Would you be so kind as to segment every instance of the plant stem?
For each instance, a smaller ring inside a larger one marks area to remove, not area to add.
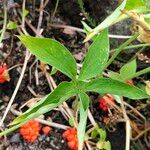
[[[127,77],[126,80],[134,78],[144,74],[150,72],[150,67],[149,67],[147,68],[146,68],[135,73],[134,75],[130,76]]]
[[[4,17],[3,26],[0,38],[0,45],[3,39],[4,35],[4,34],[6,30],[7,22],[7,1],[6,0],[3,2],[4,12]]]
[[[21,126],[27,122],[23,122],[21,123],[16,125],[10,128],[5,130],[2,132],[0,132],[0,137],[1,137],[8,134],[9,133],[10,133],[15,130],[19,128]]]
[[[25,10],[26,0],[23,0],[22,7],[22,24],[21,25],[23,29],[25,25],[25,16],[24,12]]]
[[[129,150],[130,148],[130,142],[131,134],[131,130],[130,119],[128,118],[126,110],[124,105],[123,98],[120,98],[121,102],[121,106],[123,115],[126,123],[126,141],[125,150]]]
[[[95,128],[98,127],[98,126],[95,120],[94,119],[94,118],[89,109],[88,110],[88,117],[90,121]]]
[[[106,68],[109,66],[118,55],[122,50],[125,50],[123,49],[138,37],[139,33],[136,33],[133,37],[129,39],[124,43],[117,49],[109,60],[106,65]]]
[[[124,48],[127,49],[138,48],[143,47],[150,46],[150,44],[149,43],[143,44],[131,45]]]
[[[150,44],[148,43],[144,44],[131,45],[126,47],[123,49],[125,50],[137,48],[142,48],[140,47],[144,48],[150,46]],[[110,51],[110,55],[111,54],[113,53],[117,50],[119,49],[114,49]],[[138,53],[139,53],[139,52],[138,51]]]
[[[60,0],[57,0],[56,3],[54,11],[52,15],[50,23],[52,23],[56,13],[58,7],[59,1]]]
[[[26,68],[28,61],[28,60],[30,57],[30,55],[28,51],[26,51],[26,53],[25,57],[24,62],[20,76],[15,89],[9,102],[7,106],[3,116],[0,122],[0,127],[1,127],[9,111],[14,100],[16,96],[22,81]]]

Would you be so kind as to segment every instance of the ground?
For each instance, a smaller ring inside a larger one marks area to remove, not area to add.
[[[53,0],[46,5],[41,26],[43,30],[42,35],[46,37],[54,38],[62,43],[69,49],[76,59],[78,63],[82,62],[84,56],[91,42],[83,43],[85,35],[81,32],[70,30],[65,30],[61,25],[65,25],[82,28],[81,20],[86,20],[92,27],[93,23],[98,24],[116,8],[118,4],[118,0],[94,0],[96,1],[88,0],[84,4],[85,10],[94,21],[88,22],[85,18],[76,0],[60,0],[55,15],[54,12],[56,2]],[[0,63],[6,63],[10,71],[9,70],[11,81],[0,85],[0,119],[2,117],[18,81],[24,61],[25,53],[25,49],[21,44],[21,43],[15,35],[19,35],[18,30],[7,30],[4,37],[3,44],[0,49]],[[29,143],[24,140],[19,133],[19,130],[12,132],[9,136],[0,139],[0,149],[15,150],[62,150],[67,150],[67,144],[62,135],[63,130],[61,129],[53,128],[52,132],[47,136],[41,134],[35,143]],[[45,95],[51,92],[45,75],[38,66],[39,62],[35,62],[36,58],[32,55],[28,62],[25,73],[18,92],[15,98],[13,105],[17,111],[25,102],[38,95]],[[92,101],[90,108],[91,112],[98,124],[107,130],[108,137],[107,139],[111,142],[112,150],[125,150],[125,124],[121,122],[117,122],[117,114],[114,115],[114,118],[111,118],[111,122],[108,126],[102,122],[103,117],[107,115],[99,110],[98,105],[98,99],[99,95],[95,93],[90,93],[90,97]],[[26,1],[26,9],[30,12],[26,20],[36,28],[39,16],[38,13],[39,13],[40,1]],[[19,24],[22,22],[18,21],[21,19],[20,13],[22,5],[22,1],[18,1],[14,3],[10,0],[8,12],[8,20],[15,21]],[[136,55],[139,49],[132,49],[126,51],[120,55],[117,59],[110,67],[111,70],[118,71],[121,65],[126,62],[135,55]],[[126,35],[130,35],[132,24],[131,20],[127,20],[110,28],[110,34]],[[145,100],[141,102],[133,102],[127,101],[135,108],[139,108],[139,112],[144,116],[146,125],[149,126],[150,116],[150,106],[149,108],[146,100]],[[149,142],[148,131],[144,136],[140,137],[136,140],[131,142],[131,149],[136,150],[140,148],[145,150],[150,148]],[[149,66],[150,64],[150,59],[149,48],[143,48],[142,53],[144,56],[139,56],[137,69],[140,70]],[[59,111],[54,110],[44,115],[44,119],[50,118],[55,122],[62,124],[69,125],[63,116]],[[70,80],[66,76],[59,72],[52,76],[57,85],[62,81]],[[2,127],[6,128],[9,123],[16,117],[12,112],[9,112]],[[139,84],[145,80],[149,80],[149,74],[146,74],[134,80],[134,84]],[[115,48],[125,40],[119,39],[111,39],[111,49]],[[35,34],[30,25],[26,21],[26,29],[29,34],[35,36]],[[144,120],[137,124],[143,128]],[[2,3],[0,0],[0,11],[3,11]],[[68,103],[71,108],[72,102],[73,101],[69,100]],[[27,110],[27,106],[22,109],[23,111]],[[1,20],[3,20],[3,15],[0,15]],[[2,24],[0,21],[0,25],[2,28]],[[137,121],[134,117],[133,121]],[[49,66],[49,71],[52,69]],[[38,82],[37,79],[37,73],[38,75]]]

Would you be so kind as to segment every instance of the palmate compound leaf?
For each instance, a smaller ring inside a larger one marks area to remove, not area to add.
[[[41,38],[29,36],[24,36],[23,34],[22,36],[18,36],[18,37],[21,41],[30,51],[33,54],[41,61],[54,67],[72,79],[74,79],[76,78],[77,70],[76,62],[75,60],[67,48],[57,41],[53,39],[47,38]]]
[[[112,94],[120,96],[128,97],[128,98],[137,100],[139,99],[150,98],[150,96],[146,94],[147,93],[137,87],[128,85],[128,84],[120,82],[120,81],[115,80],[107,78],[98,78],[96,79],[91,80],[93,81],[87,82],[82,82],[82,81],[78,83],[78,86],[83,90],[81,91],[88,92],[96,92],[102,94],[102,93],[109,94],[107,93]]]
[[[15,124],[17,124],[21,122],[35,118],[39,116],[40,115],[52,110],[54,108],[58,106],[62,103],[68,99],[72,96],[76,95],[78,91],[77,91],[75,86],[74,83],[70,82],[62,82],[62,83],[58,85],[58,86],[53,92],[46,96],[41,99],[36,105],[32,107],[23,114],[15,119],[12,123],[12,125]]]
[[[109,45],[108,30],[106,29],[100,33],[96,38],[89,48],[89,49],[86,56],[81,69],[79,76],[79,80],[85,81],[83,80],[89,79],[96,76],[97,75],[102,73],[104,68],[105,68],[109,55]]]

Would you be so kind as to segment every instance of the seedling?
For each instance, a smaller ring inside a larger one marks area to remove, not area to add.
[[[12,123],[13,127],[1,133],[0,132],[0,136],[6,134],[22,125],[24,123],[39,116],[40,115],[52,110],[54,108],[58,106],[71,97],[75,96],[79,98],[80,100],[79,108],[80,114],[79,122],[77,127],[78,147],[79,150],[82,150],[84,141],[86,128],[86,124],[88,113],[89,104],[90,100],[86,92],[95,92],[101,94],[109,94],[128,97],[128,98],[136,100],[147,98],[150,97],[145,92],[137,87],[128,85],[128,84],[122,82],[115,79],[107,78],[103,77],[103,72],[116,57],[111,58],[111,61],[108,60],[109,56],[109,44],[108,31],[109,30],[105,29],[96,37],[91,45],[83,62],[81,70],[77,74],[77,66],[76,62],[74,58],[67,48],[57,41],[52,39],[46,38],[40,38],[28,36],[23,35],[18,37],[22,42],[30,51],[33,54],[41,61],[52,66],[70,78],[70,82],[65,81],[59,84],[57,88],[52,92],[43,98],[39,102],[13,121]],[[139,75],[138,71],[127,78],[126,80]],[[127,41],[124,45],[126,45],[133,41],[136,37],[136,36]],[[150,70],[148,69],[140,72],[140,76],[143,73],[147,73],[145,72]]]
[[[43,62],[48,64],[54,67],[72,79],[72,82],[63,82],[51,93],[45,97],[38,103],[33,107],[23,114],[14,120],[13,124],[19,124],[25,121],[25,122],[51,110],[55,107],[59,106],[63,102],[75,95],[79,97],[80,101],[80,119],[77,131],[78,138],[79,144],[79,149],[81,150],[83,146],[84,136],[85,131],[86,127],[87,114],[89,105],[89,96],[85,93],[91,91],[103,94],[107,94],[108,93],[116,95],[123,96],[127,97],[131,99],[141,99],[149,97],[145,92],[138,88],[112,79],[102,77],[102,73],[104,70],[106,68],[109,54],[109,45],[108,30],[106,29],[99,35],[97,37],[89,48],[88,52],[85,58],[81,69],[79,74],[77,74],[77,66],[75,60],[69,51],[62,45],[57,41],[52,39],[31,37],[32,36],[19,36],[19,38],[32,53],[39,59]]]

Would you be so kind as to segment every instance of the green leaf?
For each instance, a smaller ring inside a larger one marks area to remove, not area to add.
[[[72,117],[70,117],[68,122],[71,127],[74,127],[74,121]]]
[[[111,150],[111,145],[109,141],[106,141],[104,144],[104,148],[103,146],[104,150]]]
[[[146,5],[149,9],[150,7],[150,1],[149,0],[144,0],[146,1]]]
[[[9,21],[7,25],[7,29],[12,30],[12,29],[16,29],[17,27],[17,23],[15,22]]]
[[[121,99],[122,97],[117,95],[113,95],[114,98],[117,103],[121,104]]]
[[[124,80],[128,79],[129,76],[133,76],[136,72],[137,64],[136,65],[136,61],[134,58],[134,60],[124,65],[120,70],[120,74],[123,80],[126,81]]]
[[[40,38],[28,36],[18,36],[18,37],[22,42],[30,51],[33,54],[40,60],[43,62],[53,66],[57,69],[61,71],[61,72],[65,74],[72,79],[74,79],[76,78],[77,68],[75,60],[71,54],[67,49],[67,48],[62,45],[62,44],[55,40],[47,38]]]
[[[83,63],[83,65],[80,72],[79,76],[79,80],[84,80],[89,79],[96,76],[97,75],[101,73],[102,73],[108,59],[109,55],[109,44],[108,31],[106,28],[102,33],[97,36],[97,37],[94,41],[89,48],[88,52]]]
[[[122,15],[120,10],[124,10],[122,9],[133,11],[137,13],[145,13],[150,12],[150,7],[148,6],[150,6],[149,2],[150,4],[149,0],[124,0],[120,6],[116,8],[114,12],[109,16],[100,24],[89,33],[84,41],[85,42],[89,40],[97,34],[102,30],[109,27],[110,26],[118,22],[128,18],[128,16],[124,14],[123,13]]]
[[[150,12],[150,8],[148,7],[148,3],[146,3],[146,0],[127,0],[126,7],[125,5],[125,10],[132,11],[138,13],[145,13]],[[123,14],[121,14],[118,19],[115,19],[117,20],[113,23],[116,23],[125,19],[129,18],[127,15]]]
[[[93,139],[95,139],[97,137],[98,133],[96,129],[94,129],[91,133],[92,140]]]
[[[143,6],[144,8],[146,5],[146,4],[145,0],[127,0],[127,2],[125,8],[127,10],[132,10]]]
[[[82,92],[81,91],[79,95],[80,99],[80,119],[77,131],[78,134],[79,148],[77,149],[82,150],[83,148],[84,139],[85,135],[86,125],[88,113],[89,102],[89,98],[87,94]]]
[[[25,9],[23,9],[23,15],[22,13],[23,17],[26,17],[29,13],[29,11]]]
[[[122,81],[123,81],[123,80],[120,74],[116,72],[110,71],[108,73],[110,78],[115,80]]]
[[[150,23],[150,16],[149,18],[145,18],[145,20],[149,25]]]
[[[106,137],[106,131],[100,128],[96,128],[92,131],[91,136],[94,140],[96,137],[100,138],[100,141],[105,141]]]
[[[41,99],[41,101],[39,101],[36,105],[32,107],[23,114],[15,119],[12,124],[17,124],[21,122],[35,118],[42,114],[43,114],[49,111],[58,106],[62,103],[68,99],[72,96],[77,94],[78,92],[75,87],[73,83],[71,82],[62,82],[53,92]]]
[[[97,131],[100,137],[100,139],[101,141],[105,141],[106,137],[106,131],[100,128],[98,128]]]
[[[82,88],[81,89],[81,90],[89,92],[91,91],[92,92],[96,92],[102,94],[102,93],[109,94],[107,93],[121,96],[129,97],[127,98],[133,99],[137,99],[135,100],[139,99],[150,98],[150,96],[148,95],[142,90],[134,86],[131,86],[127,84],[123,83],[122,82],[111,79],[105,78],[99,78],[95,79],[89,82],[80,82],[78,83],[78,87]]]
[[[87,33],[92,31],[92,28],[89,26],[88,25],[86,22],[82,21],[81,22],[85,31],[86,33],[87,31]]]
[[[94,28],[90,34],[88,34],[88,35],[84,41],[85,41],[85,42],[89,40],[98,33],[104,29],[110,27],[108,26],[112,25],[115,20],[121,15],[121,11],[119,10],[123,10],[126,4],[126,1],[128,0],[124,0],[121,5],[114,10],[113,13],[109,16],[101,23],[95,28]]]
[[[56,73],[58,70],[54,67],[53,66],[50,74],[51,75],[57,74]]]

